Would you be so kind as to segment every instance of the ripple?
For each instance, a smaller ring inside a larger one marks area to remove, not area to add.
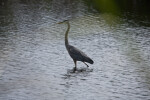
[[[79,0],[74,0],[70,1],[62,0],[63,1],[56,0],[49,3],[43,4],[40,9],[38,4],[26,3],[12,3],[12,9],[14,16],[8,20],[13,23],[2,27],[3,31],[0,40],[0,91],[0,99],[5,100],[11,99],[18,100],[50,100],[60,100],[58,99],[67,100],[111,100],[124,100],[128,99],[135,100],[149,100],[150,96],[150,73],[149,75],[150,67],[150,44],[149,40],[150,34],[150,28],[143,26],[133,26],[126,22],[121,18],[108,14],[97,14],[89,12],[88,8],[84,2]],[[80,62],[78,62],[77,72],[73,73],[74,64],[65,48],[64,41],[64,36],[66,28],[66,24],[54,24],[65,19],[70,19],[71,28],[69,34],[69,42],[83,51],[94,60],[94,64],[87,68]],[[108,25],[105,18],[108,18],[112,16],[114,25]]]

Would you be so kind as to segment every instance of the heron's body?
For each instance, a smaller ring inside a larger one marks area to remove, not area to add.
[[[73,60],[75,64],[74,72],[76,69],[76,62],[79,61],[80,61],[87,65],[88,68],[88,65],[84,62],[87,62],[91,64],[93,64],[94,63],[92,59],[88,57],[85,53],[73,46],[69,44],[68,39],[68,34],[70,29],[70,25],[68,20],[67,22],[66,20],[68,27],[65,34],[65,45],[67,50],[69,54]]]
[[[78,49],[73,46],[69,45],[67,51],[68,49],[68,52],[72,59],[76,61],[89,62],[87,63],[93,64],[93,62],[85,53]]]

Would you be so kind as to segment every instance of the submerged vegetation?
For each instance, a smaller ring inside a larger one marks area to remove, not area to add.
[[[150,0],[84,0],[88,6],[90,10],[96,9],[97,12],[102,13],[110,13],[114,15],[116,15],[122,17],[123,17],[128,20],[133,20],[138,23],[138,24],[143,25],[149,26],[149,24],[145,22],[149,22],[150,20],[150,8],[149,3],[150,5]],[[143,23],[144,22],[146,23]]]
[[[83,0],[86,1],[89,6],[91,6],[101,12],[107,12],[118,13],[120,10],[120,12],[125,11],[136,12],[145,13],[149,13],[150,11],[150,5],[149,7],[150,1],[148,0]]]

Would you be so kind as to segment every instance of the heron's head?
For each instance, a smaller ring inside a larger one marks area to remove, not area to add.
[[[56,23],[58,24],[60,24],[64,23],[69,22],[69,20],[65,20],[61,22]]]

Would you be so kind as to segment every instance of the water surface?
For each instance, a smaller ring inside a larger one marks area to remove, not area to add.
[[[58,0],[47,2],[30,3],[26,2],[12,2],[11,6],[4,5],[0,11],[1,12],[0,39],[0,99],[3,100],[71,100],[135,100],[150,100],[150,32],[150,27],[139,24],[134,21],[112,15],[108,13],[92,13],[84,2],[79,0],[70,1],[62,0],[61,2],[57,2]],[[65,19],[70,19],[71,29],[69,33],[69,43],[83,51],[94,60],[94,64],[87,69],[85,65],[81,62],[77,63],[78,68],[83,70],[82,72],[70,73],[69,71],[75,66],[72,60],[69,56],[64,45],[64,36],[67,26],[64,24],[56,24],[56,23]],[[145,21],[144,23],[149,23]]]

